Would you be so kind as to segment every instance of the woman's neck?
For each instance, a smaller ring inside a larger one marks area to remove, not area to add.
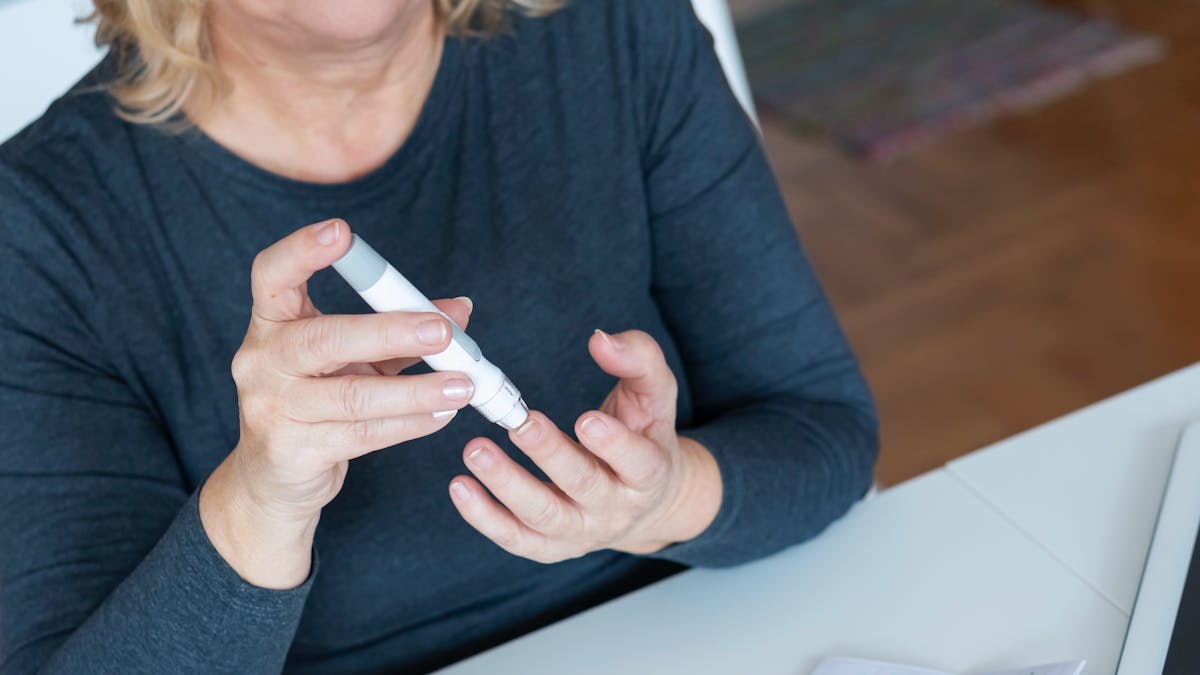
[[[298,180],[328,183],[349,181],[369,173],[393,155],[411,133],[436,76],[445,36],[430,2],[415,2],[371,36],[334,37],[308,34],[291,26],[244,16],[224,16],[219,8],[212,12],[210,27],[216,64],[232,85],[228,95],[204,104],[197,100],[184,107],[194,124],[222,146],[261,168]]]

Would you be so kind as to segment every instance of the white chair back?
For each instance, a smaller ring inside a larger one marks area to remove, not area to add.
[[[691,0],[697,15],[713,35],[714,41],[714,48],[733,92],[756,125],[758,120],[729,8],[725,0]]]

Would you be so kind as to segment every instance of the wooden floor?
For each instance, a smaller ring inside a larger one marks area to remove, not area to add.
[[[1103,0],[1054,3],[1116,17],[1126,26],[1153,31],[1170,39],[1167,60],[1094,85],[1073,97],[978,130],[959,133],[883,167],[864,166],[829,147],[800,140],[767,122],[764,131],[767,149],[811,257],[862,360],[880,407],[884,436],[878,478],[888,485],[934,468],[955,457],[1200,359],[1200,3],[1195,0]]]

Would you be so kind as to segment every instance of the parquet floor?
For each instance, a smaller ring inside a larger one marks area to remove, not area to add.
[[[764,128],[766,146],[807,249],[862,360],[880,406],[884,439],[878,478],[889,485],[934,468],[955,457],[1200,359],[1200,3],[1195,0],[1062,0],[1056,3],[1116,17],[1128,26],[1157,32],[1171,41],[1167,60],[1094,85],[1066,100],[971,131],[959,133],[883,167],[864,166],[828,147],[797,139],[767,121]]]

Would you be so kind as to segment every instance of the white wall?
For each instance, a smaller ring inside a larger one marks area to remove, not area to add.
[[[48,105],[91,69],[102,55],[92,44],[92,25],[74,25],[74,18],[85,15],[90,3],[73,0],[18,0],[0,4],[0,140],[6,139],[42,114]]]

